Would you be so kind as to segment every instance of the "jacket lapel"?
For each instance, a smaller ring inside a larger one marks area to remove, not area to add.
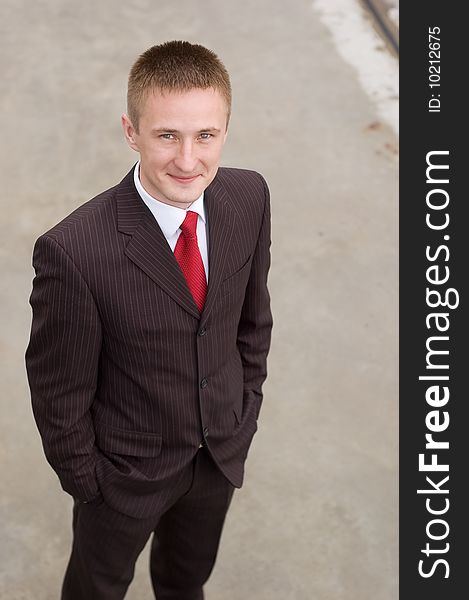
[[[131,236],[124,251],[127,257],[143,271],[185,310],[201,321],[201,325],[206,322],[214,303],[219,286],[223,278],[224,268],[229,251],[234,226],[235,214],[231,208],[225,191],[216,178],[205,191],[204,197],[208,224],[209,278],[206,302],[201,316],[198,310],[183,274],[155,218],[139,196],[134,184],[133,168],[116,188],[118,231]]]
[[[199,312],[180,268],[159,226],[151,212],[139,196],[133,181],[133,169],[118,186],[117,195],[118,231],[130,235],[131,237],[124,251],[127,257],[143,271],[182,307],[196,318],[200,317]]]
[[[236,215],[230,205],[228,197],[218,178],[216,177],[205,191],[204,198],[208,224],[209,277],[206,301],[201,317],[201,327],[205,324],[212,309],[221,282],[225,271],[226,260],[229,255]]]

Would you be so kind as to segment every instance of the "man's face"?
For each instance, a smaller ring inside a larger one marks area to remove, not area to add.
[[[140,179],[145,190],[158,200],[177,207],[186,208],[199,197],[212,181],[217,173],[222,149],[226,138],[227,118],[227,107],[224,99],[218,90],[197,88],[186,92],[162,92],[156,90],[148,94],[141,111],[138,134],[126,114],[122,115],[122,123],[127,141],[130,147],[140,153]]]

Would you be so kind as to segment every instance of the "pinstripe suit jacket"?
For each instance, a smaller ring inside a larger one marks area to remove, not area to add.
[[[221,167],[205,193],[209,250],[209,281],[205,308],[200,316],[176,259],[154,217],[138,195],[133,180],[133,168],[118,185],[93,198],[36,240],[33,256],[35,275],[30,301],[33,311],[31,335],[25,356],[34,414],[47,458],[67,493],[85,501],[101,495],[111,507],[136,517],[156,513],[186,465],[191,461],[202,439],[222,472],[237,488],[242,485],[244,462],[257,425],[272,325],[267,279],[270,262],[270,212],[268,187],[260,175],[252,171]]]

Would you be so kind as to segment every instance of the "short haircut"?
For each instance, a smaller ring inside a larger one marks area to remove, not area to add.
[[[137,133],[139,129],[139,119],[142,107],[149,93],[154,90],[164,92],[189,91],[195,88],[205,89],[212,88],[219,91],[226,102],[227,108],[227,124],[231,113],[231,87],[229,75],[224,65],[214,52],[198,44],[192,44],[186,41],[170,41],[162,44],[153,46],[140,55],[132,67],[128,78],[127,107],[128,115]]]

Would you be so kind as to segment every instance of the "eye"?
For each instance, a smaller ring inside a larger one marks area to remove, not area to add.
[[[213,137],[213,134],[207,132],[203,132],[200,134],[200,138],[203,140],[207,140]]]
[[[174,134],[169,133],[164,133],[159,136],[161,139],[170,140],[176,139],[175,138]]]

